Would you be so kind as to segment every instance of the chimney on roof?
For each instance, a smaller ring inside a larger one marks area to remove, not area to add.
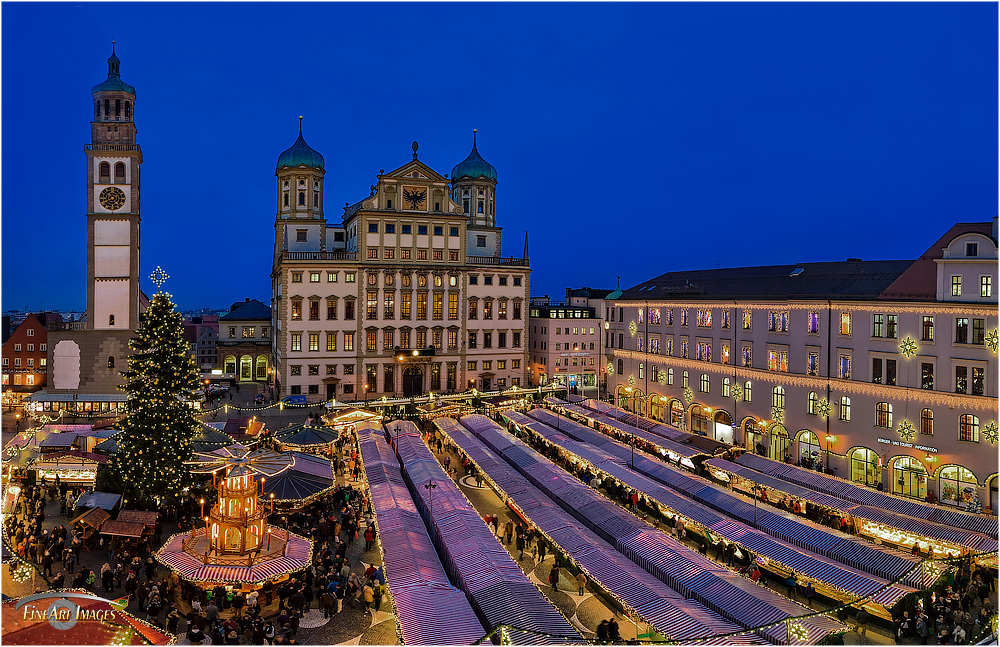
[[[246,298],[245,299],[245,303],[248,303],[250,300],[250,298],[248,297]]]

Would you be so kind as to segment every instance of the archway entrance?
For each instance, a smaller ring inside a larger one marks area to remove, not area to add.
[[[904,456],[899,458],[893,463],[892,474],[893,481],[892,486],[893,493],[920,499],[924,499],[926,495],[927,473],[923,465],[916,459]]]
[[[771,427],[769,449],[769,457],[774,460],[784,462],[790,443],[786,429],[780,424],[776,424]]]
[[[877,485],[881,480],[881,470],[879,466],[877,453],[867,448],[860,447],[853,450],[850,455],[851,465],[851,480],[855,482],[860,482],[873,487]]]
[[[243,355],[240,359],[240,368],[239,381],[253,381],[253,358],[249,355]]]
[[[675,427],[679,428],[683,428],[684,414],[683,404],[678,400],[675,399],[670,402],[670,424]]]
[[[415,365],[411,365],[404,370],[403,377],[403,393],[404,397],[420,395],[423,389],[423,376],[421,368]]]
[[[715,413],[714,420],[714,439],[730,444],[733,444],[733,437],[732,418],[729,413],[723,410],[720,410]]]
[[[956,506],[963,508],[967,507],[972,498],[972,493],[979,488],[978,480],[971,471],[963,467],[952,465],[941,469],[939,476],[939,498],[942,504]]]
[[[749,418],[744,421],[744,441],[746,449],[751,452],[763,455],[763,435],[759,431],[755,420]]]
[[[816,434],[810,431],[806,430],[801,432],[798,440],[799,446],[799,460],[802,461],[803,466],[808,466],[810,467],[820,461],[820,448]]]
[[[703,436],[708,436],[708,418],[705,410],[701,405],[696,405],[691,408],[691,432]]]

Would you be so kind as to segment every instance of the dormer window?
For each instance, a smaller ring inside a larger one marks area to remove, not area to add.
[[[974,257],[978,256],[978,243],[966,243],[966,257]]]

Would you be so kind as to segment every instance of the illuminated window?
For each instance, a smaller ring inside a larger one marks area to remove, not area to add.
[[[921,409],[921,418],[920,431],[921,435],[933,436],[933,411],[928,408]]]
[[[959,440],[979,443],[979,418],[971,414],[965,414],[960,417]]]
[[[743,311],[742,322],[742,329],[748,331],[752,330],[752,314],[750,309],[746,309]]]
[[[752,367],[752,347],[748,346],[744,346],[742,350],[743,367]]]
[[[882,337],[884,328],[884,314],[873,314],[873,328],[872,337]]]
[[[721,310],[721,329],[728,330],[730,326],[730,314],[729,310]]]
[[[727,398],[731,397],[731,382],[729,377],[724,377],[722,384],[722,397]]]
[[[665,319],[667,325],[673,325],[673,313],[672,309],[667,309]],[[614,310],[612,307],[611,311],[612,315],[612,321],[613,319]]]
[[[310,300],[309,309],[309,320],[319,320],[319,300]]]
[[[383,305],[384,319],[394,319],[395,303],[395,291],[388,290],[384,292]]]
[[[672,368],[668,368],[667,371],[667,385],[669,386],[673,386],[674,382],[674,369]]]
[[[769,331],[774,332],[788,332],[788,311],[771,311],[769,314]]]
[[[809,334],[818,334],[819,330],[819,312],[808,312],[808,330]]]
[[[687,372],[686,370],[682,372],[682,388],[688,388],[689,384],[689,377],[688,370]]]
[[[812,391],[808,393],[807,404],[807,413],[810,415],[816,415],[816,406],[818,403],[818,397],[816,391]]]
[[[255,338],[255,327],[251,326],[243,326],[242,329],[242,338]]]
[[[772,407],[774,408],[785,409],[785,392],[782,386],[775,386],[772,391]]]
[[[350,332],[344,331],[344,351],[354,351],[354,332]]]
[[[934,341],[934,316],[922,316],[922,332],[921,341]]]
[[[696,315],[696,325],[699,327],[708,328],[712,328],[712,310],[708,309],[698,309]]]
[[[301,351],[301,333],[293,332],[291,335],[291,351]]]
[[[840,334],[843,336],[851,336],[851,313],[847,312],[841,312],[841,319]]]
[[[292,300],[292,305],[291,320],[302,320],[302,300]],[[235,336],[234,331],[230,336]]]
[[[297,283],[302,282],[302,277],[303,273],[301,272],[292,272],[292,282],[296,282]]]
[[[951,292],[952,296],[962,296],[962,275],[955,275],[951,277]]]
[[[660,308],[649,308],[648,318],[650,325],[660,325],[661,321],[661,313]]]
[[[744,388],[743,397],[744,401],[748,403],[752,401],[752,384],[749,380],[744,383]]]
[[[887,402],[879,402],[876,406],[876,415],[875,426],[891,429],[893,426],[892,413],[892,405]]]
[[[320,273],[318,272],[311,272],[310,275],[310,282],[316,283],[320,282]]]
[[[327,337],[326,351],[337,351],[337,332],[335,331],[325,333]]]
[[[992,297],[992,276],[981,276],[981,297]]]
[[[700,392],[705,393],[709,393],[710,385],[710,379],[707,373],[700,376]]]
[[[842,379],[851,379],[851,357],[848,355],[840,355],[839,377]]]
[[[309,333],[309,351],[319,351],[319,333]]]
[[[688,313],[687,309],[680,309],[680,326],[688,326]]]
[[[818,375],[819,369],[819,354],[816,352],[809,352],[807,359],[807,374],[812,376]]]
[[[851,402],[850,398],[846,396],[842,396],[840,403],[840,417],[839,415],[841,421],[849,422],[851,419]]]
[[[366,336],[366,351],[377,351],[377,331],[371,330],[373,331],[367,331]]]

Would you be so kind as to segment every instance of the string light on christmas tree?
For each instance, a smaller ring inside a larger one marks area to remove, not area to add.
[[[817,415],[824,419],[828,417],[832,411],[832,406],[828,399],[824,398],[824,399],[819,400],[816,404],[815,410]]]
[[[991,422],[985,426],[983,430],[983,434],[987,441],[992,445],[996,444],[998,439],[998,426],[996,422]]]
[[[916,342],[911,337],[907,336],[902,341],[899,346],[901,354],[908,359],[912,358],[918,352],[919,348]]]
[[[907,442],[911,441],[915,435],[915,429],[909,421],[904,420],[898,425],[897,431],[901,439]]]

